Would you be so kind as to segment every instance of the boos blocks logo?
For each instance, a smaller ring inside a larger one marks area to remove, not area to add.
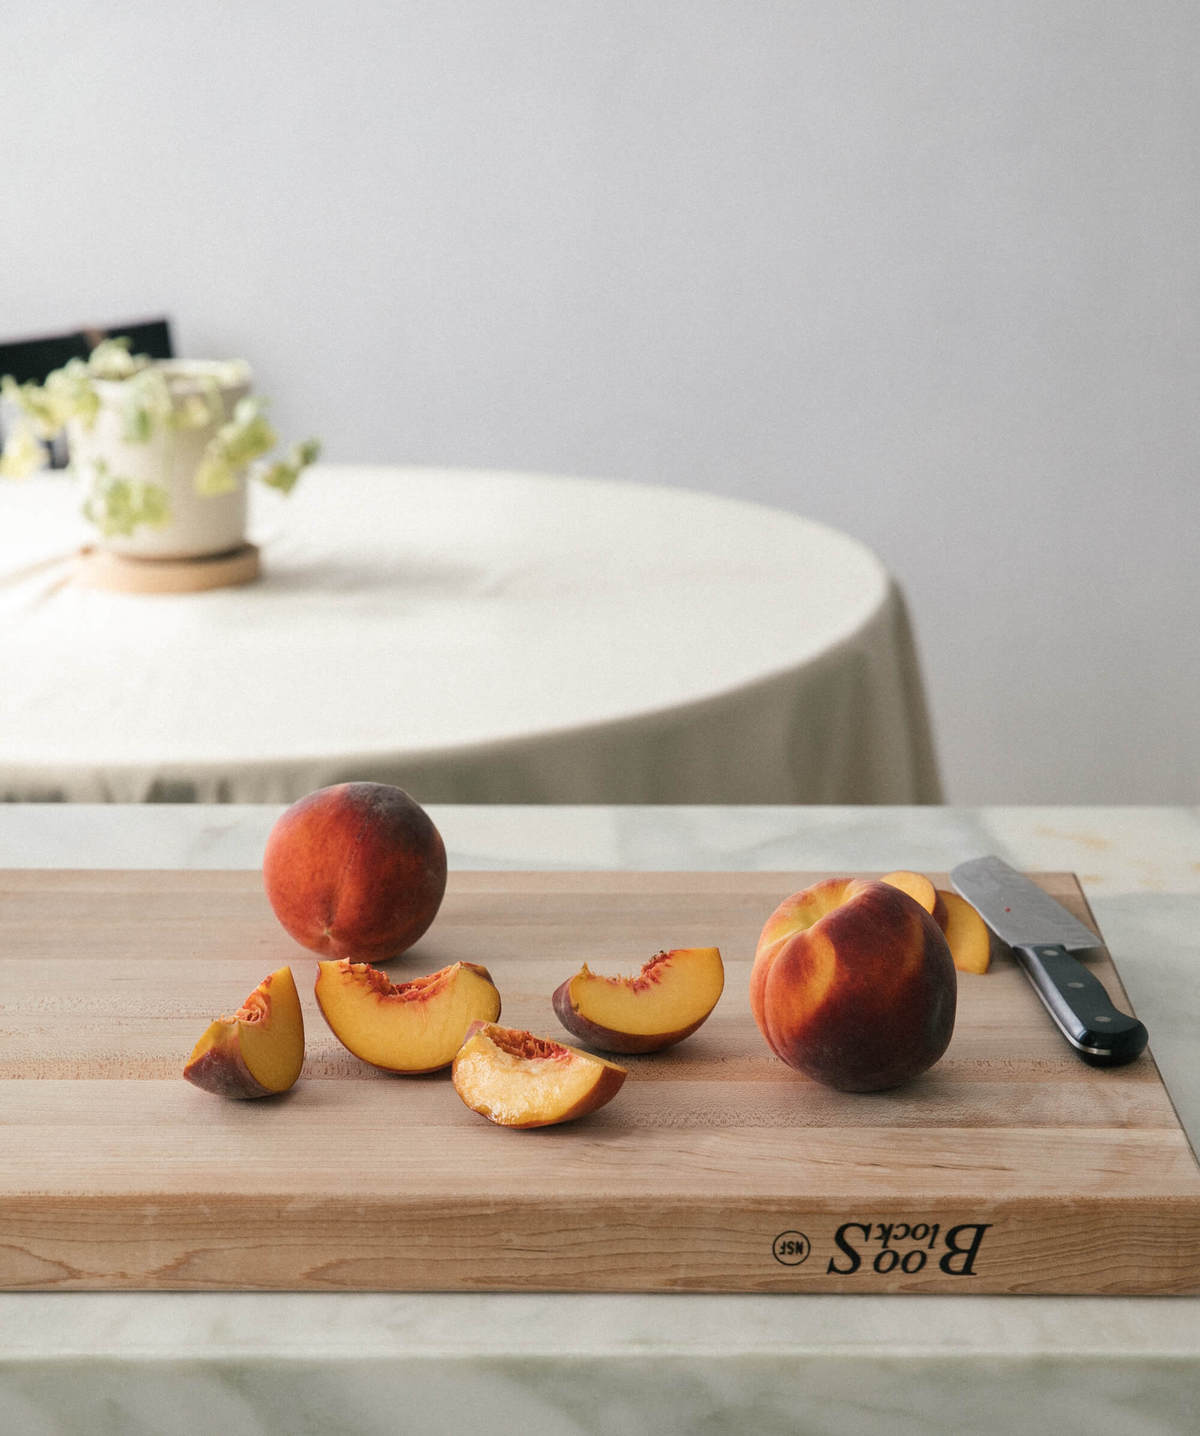
[[[985,1237],[992,1224],[965,1222],[943,1227],[939,1222],[867,1221],[844,1221],[831,1233],[830,1254],[812,1268],[813,1273],[846,1276],[894,1273],[914,1274],[930,1269],[954,1277],[975,1277]],[[807,1262],[815,1250],[807,1234],[791,1229],[780,1232],[772,1242],[771,1252],[775,1262],[794,1268]]]

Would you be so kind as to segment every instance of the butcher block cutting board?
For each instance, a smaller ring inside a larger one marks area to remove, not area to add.
[[[1092,1069],[1072,1054],[1003,948],[985,976],[960,974],[957,1027],[946,1057],[910,1086],[873,1096],[829,1091],[787,1068],[768,1051],[749,1014],[748,975],[760,926],[782,897],[822,876],[814,873],[457,872],[426,938],[386,969],[396,982],[462,959],[486,964],[502,994],[504,1023],[562,1039],[550,993],[585,961],[601,973],[633,973],[660,948],[718,945],[726,961],[727,990],[706,1024],[673,1050],[625,1060],[630,1076],[611,1104],[578,1122],[527,1132],[496,1127],[464,1107],[446,1074],[392,1077],[358,1062],[329,1033],[312,996],[317,962],[274,921],[257,872],[13,872],[0,875],[0,1289],[19,1290],[157,1289],[450,1290],[1037,1293],[1175,1293],[1200,1291],[1200,1172],[1150,1053],[1124,1069]],[[300,1083],[284,1096],[236,1103],[211,1096],[183,1081],[181,1067],[209,1020],[236,1007],[269,970],[290,964],[305,1007],[307,1057]],[[1070,874],[1040,874],[1036,880],[1095,928],[1080,887]],[[1129,1004],[1109,956],[1098,950],[1087,959],[1120,1006]]]

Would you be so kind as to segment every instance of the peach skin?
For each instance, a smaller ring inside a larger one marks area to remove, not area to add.
[[[820,1082],[845,1091],[874,1091],[900,1085],[929,1068],[943,1055],[951,1039],[956,1011],[956,972],[945,937],[930,913],[908,894],[885,882],[833,877],[785,899],[769,917],[759,938],[750,983],[751,1011],[768,1045],[784,1062]]]
[[[352,782],[317,790],[290,806],[275,823],[268,837],[263,862],[264,885],[272,908],[283,927],[299,944],[328,958],[375,963],[397,956],[413,945],[431,925],[443,899],[447,878],[447,862],[443,839],[427,813],[404,790],[382,783]]]

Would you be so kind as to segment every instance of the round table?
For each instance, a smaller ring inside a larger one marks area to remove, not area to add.
[[[503,472],[322,464],[310,469],[290,498],[255,490],[250,537],[261,546],[264,573],[256,583],[188,595],[105,592],[74,582],[74,553],[86,539],[72,481],[54,473],[0,485],[0,796],[8,800],[283,802],[327,784],[358,778],[398,783],[426,803],[936,803],[938,781],[917,659],[901,593],[877,557],[856,540],[794,514],[724,497],[627,482]]]

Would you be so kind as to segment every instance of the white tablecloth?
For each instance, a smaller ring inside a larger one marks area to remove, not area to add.
[[[12,800],[284,802],[329,783],[362,778],[399,783],[424,802],[904,803],[937,801],[938,780],[916,656],[900,592],[878,559],[858,541],[798,516],[731,499],[632,483],[493,472],[325,465],[311,469],[289,500],[256,492],[251,535],[263,548],[264,577],[252,585],[198,594],[148,596],[103,592],[73,584],[70,552],[88,536],[76,519],[77,491],[58,474],[0,485],[0,797]]]

